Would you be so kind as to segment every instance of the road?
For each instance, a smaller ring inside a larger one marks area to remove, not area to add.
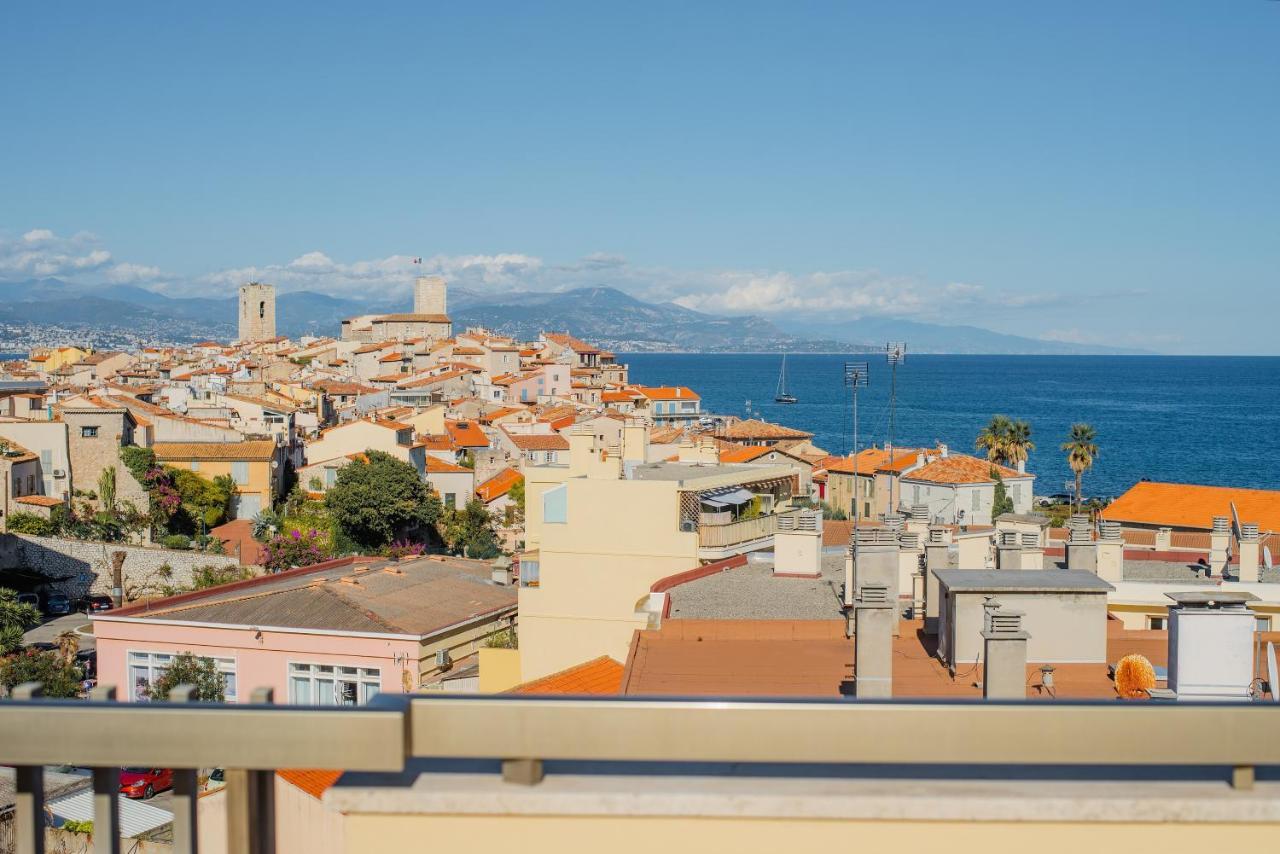
[[[56,647],[58,636],[64,632],[80,630],[85,633],[79,637],[81,651],[91,651],[95,649],[94,637],[89,633],[90,619],[83,613],[74,613],[50,619],[24,634],[24,643],[28,645],[39,645],[45,647]]]

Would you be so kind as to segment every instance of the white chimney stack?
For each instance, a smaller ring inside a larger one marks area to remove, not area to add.
[[[1168,687],[1181,700],[1205,700],[1248,701],[1254,674],[1254,636],[1256,628],[1256,614],[1246,604],[1259,598],[1248,592],[1210,589],[1202,591],[1178,592],[1165,594],[1176,603],[1169,608]]]

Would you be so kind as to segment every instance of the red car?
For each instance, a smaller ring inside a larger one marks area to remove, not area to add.
[[[173,775],[172,769],[146,768],[131,768],[127,767],[121,769],[120,780],[120,794],[132,799],[150,799],[156,792],[166,790],[172,787]]]

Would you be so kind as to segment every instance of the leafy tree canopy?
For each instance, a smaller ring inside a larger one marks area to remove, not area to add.
[[[54,650],[43,651],[34,648],[11,656],[0,663],[0,683],[7,692],[23,682],[37,681],[43,683],[44,696],[52,698],[72,698],[77,697],[83,677],[81,669]]]
[[[190,684],[196,688],[191,700],[206,702],[225,702],[225,677],[218,670],[215,662],[210,658],[196,656],[188,651],[176,656],[166,670],[152,682],[143,686],[142,693],[148,700],[163,701],[167,699],[170,691],[179,685]]]
[[[379,550],[400,535],[433,525],[440,516],[441,502],[422,480],[413,466],[384,452],[370,450],[338,471],[336,482],[326,495],[325,503],[343,533],[362,549]]]

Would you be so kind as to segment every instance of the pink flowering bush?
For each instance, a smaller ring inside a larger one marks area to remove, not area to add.
[[[308,566],[331,558],[331,547],[325,537],[313,529],[306,534],[296,530],[276,535],[264,545],[262,556],[262,564],[270,572],[279,572],[288,568]]]
[[[407,539],[400,539],[385,548],[384,552],[387,557],[393,560],[399,560],[405,558],[410,558],[420,556],[425,550],[425,544],[413,542]]]

